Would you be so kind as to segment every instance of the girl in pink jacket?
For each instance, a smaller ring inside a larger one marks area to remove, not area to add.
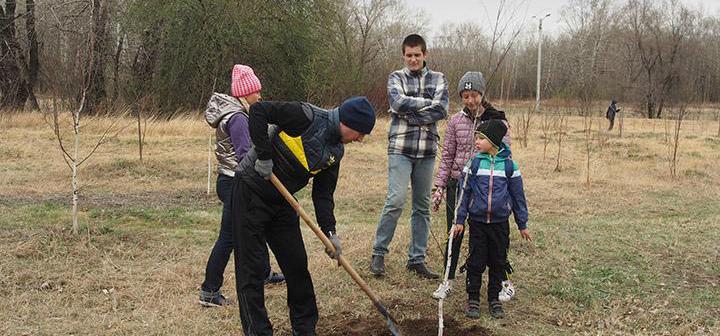
[[[478,125],[493,119],[501,119],[508,127],[508,131],[502,141],[510,148],[510,138],[509,125],[503,111],[496,110],[490,103],[485,100],[485,80],[481,72],[466,72],[459,81],[458,88],[463,104],[462,110],[452,116],[447,125],[442,151],[440,165],[434,183],[436,190],[432,195],[433,211],[438,211],[443,197],[447,195],[446,206],[447,232],[449,232],[453,224],[458,188],[458,179],[464,166],[474,153],[474,131]],[[438,299],[446,297],[451,291],[460,251],[463,233],[454,238],[452,249],[451,265],[449,271],[447,284],[442,283],[433,294],[434,298]],[[447,254],[445,257],[444,265],[447,263]],[[444,252],[448,254],[446,245]]]

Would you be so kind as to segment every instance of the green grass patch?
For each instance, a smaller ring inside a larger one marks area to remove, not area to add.
[[[152,208],[148,209],[140,208],[98,209],[91,210],[89,214],[90,218],[104,225],[112,227],[123,226],[139,226],[147,228],[166,228],[189,227],[211,227],[219,222],[221,215],[221,207],[203,210],[190,208]]]
[[[3,214],[0,218],[0,227],[9,228],[54,226],[58,223],[71,223],[71,205],[52,202],[44,202],[39,204],[35,204],[15,206],[0,206],[0,210]]]

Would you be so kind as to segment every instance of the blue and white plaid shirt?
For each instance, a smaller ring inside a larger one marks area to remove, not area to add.
[[[393,72],[389,76],[387,86],[391,117],[392,117],[389,132],[388,154],[399,154],[414,158],[427,158],[436,156],[439,137],[436,122],[446,118],[449,105],[448,90],[448,83],[443,73],[431,71],[426,66],[416,72],[411,72],[407,67]]]

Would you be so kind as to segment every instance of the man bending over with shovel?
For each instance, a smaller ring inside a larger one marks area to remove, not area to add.
[[[269,181],[273,173],[291,194],[300,191],[313,178],[312,196],[317,222],[335,247],[336,253],[327,252],[331,258],[337,259],[341,252],[340,240],[335,232],[334,195],[345,144],[363,139],[374,128],[376,111],[365,97],[356,97],[345,100],[337,109],[325,110],[307,103],[264,101],[250,106],[249,131],[254,147],[246,155],[237,168],[232,203],[233,236],[235,240],[236,285],[242,325],[245,335],[258,336],[274,335],[264,304],[263,248],[267,242],[286,278],[289,312],[293,336],[314,336],[318,313],[312,281],[307,266],[307,258],[296,211]]]

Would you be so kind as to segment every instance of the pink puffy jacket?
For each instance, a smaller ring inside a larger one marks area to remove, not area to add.
[[[464,166],[474,152],[474,131],[475,119],[462,109],[450,118],[446,128],[440,163],[434,183],[436,187],[445,188],[449,178],[458,179]],[[496,110],[488,104],[489,108],[478,118],[477,123],[491,119],[497,119],[499,115],[502,115],[502,119],[505,119],[504,113]],[[502,140],[509,149],[510,146],[510,132],[509,125],[506,120],[502,120],[508,127],[508,131]]]

